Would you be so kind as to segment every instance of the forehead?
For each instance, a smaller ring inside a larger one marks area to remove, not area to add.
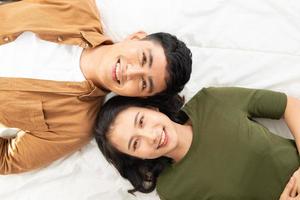
[[[117,115],[113,124],[114,127],[119,126],[123,124],[128,124],[129,120],[138,112],[140,112],[138,111],[142,109],[142,108],[134,106],[131,106],[123,110]]]
[[[109,141],[118,149],[121,150],[126,147],[127,143],[132,135],[133,135],[134,121],[137,113],[142,111],[143,109],[144,108],[136,107],[130,107],[122,111],[116,116],[115,120],[110,128],[110,130],[108,136]]]
[[[111,128],[110,126],[110,131],[111,135],[114,135],[114,133],[123,132],[127,129],[124,129],[124,127],[130,128],[128,127],[133,127],[135,118],[137,113],[144,109],[140,107],[131,106],[121,111],[115,118],[114,123],[113,121]]]
[[[121,111],[116,117],[110,128],[110,135],[112,136],[117,134],[122,133],[122,135],[128,134],[128,133],[133,131],[134,125],[136,120],[142,116],[151,116],[156,113],[153,109],[149,108],[135,106],[131,106]]]
[[[146,48],[149,48],[155,50],[161,50],[159,49],[163,50],[163,49],[160,43],[154,40],[142,39],[138,39],[140,40],[130,40],[134,43],[131,44],[138,46]],[[164,52],[159,52],[163,55],[165,55]]]

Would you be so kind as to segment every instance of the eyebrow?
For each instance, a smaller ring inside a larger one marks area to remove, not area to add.
[[[150,69],[152,68],[153,60],[152,50],[150,49],[146,49],[148,50],[148,54],[149,58],[148,57],[149,61],[148,64],[148,68]],[[152,93],[154,88],[154,83],[152,77],[150,77],[148,78],[149,86],[148,93]]]
[[[152,77],[149,77],[148,79],[149,85],[148,89],[149,87],[148,92],[148,93],[152,93],[153,91],[154,85]]]
[[[149,61],[148,67],[151,68],[152,67],[153,59],[152,50],[150,49],[148,49]]]
[[[141,112],[138,112],[135,117],[134,122],[134,127],[138,126],[137,125],[138,117],[140,113]],[[128,143],[128,151],[130,148],[131,144],[133,140],[133,137],[131,137]]]
[[[138,112],[135,117],[134,122],[134,127],[138,126],[137,125],[137,120],[140,113],[141,112]]]

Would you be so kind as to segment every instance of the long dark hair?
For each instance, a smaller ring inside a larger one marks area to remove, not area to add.
[[[100,149],[104,156],[110,163],[114,165],[119,172],[121,176],[130,181],[134,188],[127,191],[130,193],[137,191],[144,193],[148,193],[155,190],[157,178],[167,165],[172,164],[172,159],[165,157],[161,157],[154,159],[141,159],[122,153],[112,146],[108,140],[107,134],[109,134],[111,125],[113,125],[115,119],[120,112],[132,106],[139,107],[149,107],[149,106],[158,108],[161,112],[165,114],[173,121],[182,124],[187,121],[188,117],[184,112],[180,111],[184,101],[179,95],[169,97],[164,96],[164,99],[152,97],[146,99],[131,97],[116,96],[107,101],[101,109],[98,115],[96,125],[94,131],[96,141]]]

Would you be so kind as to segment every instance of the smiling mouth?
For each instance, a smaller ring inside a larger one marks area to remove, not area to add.
[[[168,136],[164,128],[163,127],[163,131],[162,131],[158,147],[157,148],[157,149],[162,147],[166,146],[166,145],[168,142]]]
[[[121,84],[121,78],[122,70],[120,60],[120,58],[119,58],[116,63],[114,67],[113,68],[112,74],[113,80],[117,82],[119,84]]]

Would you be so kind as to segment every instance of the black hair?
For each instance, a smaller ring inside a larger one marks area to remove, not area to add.
[[[190,50],[183,41],[180,40],[175,36],[168,33],[158,32],[159,33],[154,33],[146,36],[143,40],[154,41],[161,45],[164,51],[166,57],[167,63],[167,70],[168,76],[166,79],[167,88],[163,91],[156,95],[164,95],[174,95],[178,93],[183,89],[185,84],[187,83],[190,78],[190,76],[192,69],[192,54]]]
[[[108,140],[108,136],[111,126],[119,113],[128,108],[133,106],[140,107],[149,107],[149,106],[158,108],[161,112],[165,114],[173,121],[182,124],[188,120],[187,115],[180,110],[184,102],[184,101],[180,96],[176,95],[176,96],[169,97],[168,101],[152,98],[151,99],[145,98],[130,97],[116,96],[107,101],[101,109],[98,115],[94,132],[96,141],[101,151],[108,162],[114,165],[119,172],[121,176],[130,181],[134,188],[127,191],[130,193],[137,191],[145,193],[148,193],[154,190],[156,186],[156,182],[159,175],[164,169],[168,165],[173,161],[169,158],[165,157],[161,157],[154,159],[141,159],[122,153],[112,146]]]
[[[19,0],[0,0],[0,4],[3,3],[10,3],[18,1],[21,1]]]

